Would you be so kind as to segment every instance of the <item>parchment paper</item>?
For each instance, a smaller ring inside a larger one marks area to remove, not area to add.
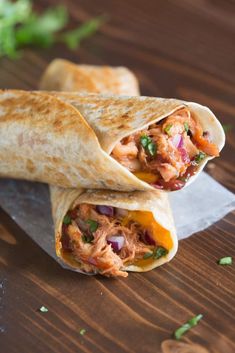
[[[51,256],[59,262],[55,255],[54,242],[54,231],[50,205],[49,190],[47,184],[33,183],[22,181],[0,179],[0,205],[23,230],[45,251]],[[196,180],[193,184],[179,192],[171,193],[170,200],[172,207],[179,239],[183,239],[210,226],[235,208],[235,195],[230,192],[209,176],[203,172]]]

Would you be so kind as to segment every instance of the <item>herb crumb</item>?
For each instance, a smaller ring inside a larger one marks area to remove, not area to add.
[[[82,335],[83,336],[86,332],[86,330],[84,328],[80,330],[80,335]]]
[[[219,265],[232,265],[233,260],[231,256],[227,256],[229,257],[224,257],[219,259],[218,262]]]
[[[43,306],[41,306],[39,310],[40,312],[45,313],[49,311],[47,307]]]

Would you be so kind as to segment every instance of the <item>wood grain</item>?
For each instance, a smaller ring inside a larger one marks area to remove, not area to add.
[[[63,269],[40,249],[4,212],[0,210],[0,335],[1,353],[29,353],[118,352],[162,352],[163,342],[170,339],[173,331],[192,316],[201,313],[205,316],[198,326],[185,335],[183,342],[189,343],[192,351],[191,343],[197,344],[213,353],[231,353],[235,351],[234,334],[235,301],[234,266],[228,267],[217,266],[216,261],[222,256],[235,255],[234,215],[230,214],[208,229],[180,242],[179,252],[171,263],[146,274],[132,274],[126,279],[109,280],[104,278],[83,276]],[[82,0],[78,1],[66,0],[73,19],[71,25],[102,13],[108,14],[110,18],[98,34],[83,43],[79,50],[70,52],[60,45],[47,51],[27,50],[19,61],[11,61],[5,58],[0,60],[0,85],[4,88],[36,89],[40,75],[53,57],[64,57],[76,62],[95,64],[124,65],[129,67],[138,75],[143,95],[174,97],[197,101],[210,107],[224,124],[234,124],[234,98],[235,90],[234,63],[235,5],[234,1],[185,0],[153,1],[128,0],[124,2],[101,0],[95,2]],[[227,135],[227,142],[220,158],[210,163],[207,170],[211,175],[229,189],[235,192],[234,173],[234,127]],[[39,9],[56,4],[56,0],[39,0],[36,5]],[[43,305],[49,309],[48,313],[42,313],[37,310]],[[82,336],[79,331],[86,328],[86,333]],[[182,344],[176,352],[183,352]]]

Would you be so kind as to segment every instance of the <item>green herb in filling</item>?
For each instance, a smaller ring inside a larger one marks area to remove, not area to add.
[[[184,126],[186,133],[189,131],[189,126],[187,121],[186,123],[185,121]]]
[[[63,224],[67,225],[71,224],[71,218],[67,213],[64,217],[63,222]]]
[[[180,327],[174,332],[174,335],[175,339],[179,340],[182,336],[183,335],[189,330],[193,327],[197,325],[200,320],[201,320],[203,316],[204,315],[200,314],[191,319]]]
[[[140,137],[140,142],[143,147],[146,148],[148,144],[152,142],[151,138],[149,136],[145,135],[144,135]]]
[[[147,145],[147,149],[148,151],[151,156],[155,156],[156,152],[156,144],[152,142]]]
[[[199,164],[206,156],[206,154],[205,153],[200,151],[195,157],[195,159],[194,159],[197,164]]]
[[[168,250],[163,247],[159,247],[155,249],[154,252],[153,259],[158,259],[168,254]]]
[[[143,259],[150,259],[148,258],[158,259],[168,254],[168,250],[163,247],[160,246],[156,248],[152,251],[154,252],[148,252],[144,254]]]
[[[94,236],[92,235],[82,235],[82,239],[84,243],[90,243],[94,240]]]
[[[155,156],[157,148],[156,144],[155,144],[149,136],[144,135],[140,137],[140,142],[142,146],[149,154],[149,155],[153,157],[154,156]]]
[[[227,257],[224,257],[219,259],[218,262],[219,265],[232,265],[233,260],[231,256]]]
[[[174,124],[169,124],[164,128],[164,132],[168,134],[170,137],[170,131],[173,125]]]
[[[90,228],[90,230],[92,233],[96,231],[99,225],[98,222],[94,221],[96,220],[89,219],[85,222],[89,224]]]

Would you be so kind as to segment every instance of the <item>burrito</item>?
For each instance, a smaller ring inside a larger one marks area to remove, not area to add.
[[[224,133],[221,125],[212,112],[207,108],[194,103],[184,102],[179,100],[148,97],[104,96],[97,94],[85,94],[58,92],[31,92],[12,90],[0,91],[0,153],[1,159],[0,176],[20,178],[45,182],[63,187],[110,189],[126,191],[160,189],[170,191],[180,189],[191,182],[205,165],[208,160],[218,155],[224,144]]]
[[[64,189],[51,185],[50,190],[53,215],[55,226],[56,250],[58,257],[69,266],[80,272],[92,274],[99,273],[108,276],[127,276],[127,271],[147,271],[168,261],[173,257],[177,249],[177,239],[175,235],[175,230],[166,194],[162,195],[155,191],[151,192],[133,192],[132,194],[108,191],[88,191]],[[125,68],[115,68],[84,65],[75,65],[63,60],[54,60],[49,66],[42,80],[43,85],[54,83],[56,77],[57,90],[63,90],[85,92],[108,93],[119,94],[126,93],[138,95],[138,85],[134,75]]]
[[[81,92],[96,93],[120,95],[127,95],[132,96],[139,95],[139,89],[138,82],[134,74],[130,70],[125,67],[98,66],[81,64],[77,65],[69,61],[62,59],[54,59],[48,66],[42,76],[39,87],[43,90],[51,91]]]
[[[53,92],[52,94],[75,107],[82,115],[95,132],[103,150],[135,177],[153,188],[169,191],[178,190],[192,182],[210,159],[217,157],[225,142],[225,137],[223,129],[216,117],[208,108],[195,103],[182,101],[174,99],[170,99],[143,97],[121,97],[93,95],[59,92]]]
[[[173,221],[166,193],[162,193],[156,190],[145,192],[137,191],[130,193],[126,193],[104,190],[89,190],[85,191],[72,189],[66,190],[61,188],[53,187],[51,191],[51,198],[56,234],[56,253],[63,262],[80,272],[92,274],[101,274],[107,276],[127,276],[127,271],[145,272],[171,260],[176,253],[178,244]]]
[[[149,106],[146,111],[131,111],[133,99],[126,100],[123,107],[122,102],[93,99],[89,106],[88,99],[78,101],[74,95],[66,95],[62,94],[61,98],[75,106],[82,114],[96,133],[103,149],[139,179],[156,188],[170,191],[180,189],[193,180],[209,159],[218,156],[224,144],[224,135],[222,127],[209,109],[198,104],[177,101],[178,106],[171,115],[170,100],[159,100],[159,110],[154,110]],[[65,91],[69,92],[73,91],[93,93],[129,95],[139,95],[139,90],[137,80],[132,72],[125,68],[115,68],[84,65],[76,65],[68,61],[56,58],[47,68],[41,80],[40,89],[44,90]],[[114,115],[110,115],[110,111],[115,111]]]

